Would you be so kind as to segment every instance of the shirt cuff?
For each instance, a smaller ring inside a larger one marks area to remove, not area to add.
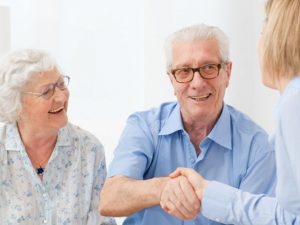
[[[203,215],[208,218],[217,222],[224,223],[228,222],[228,218],[230,215],[230,208],[231,204],[234,200],[236,195],[236,189],[229,186],[216,181],[210,181],[206,189],[205,188],[204,196],[202,200],[202,215]]]

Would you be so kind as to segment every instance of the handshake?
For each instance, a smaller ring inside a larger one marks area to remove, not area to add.
[[[200,213],[201,201],[202,200],[204,191],[208,184],[208,181],[206,180],[194,170],[189,168],[178,168],[168,176],[171,178],[167,180],[163,188],[161,193],[160,204],[163,210],[172,215],[178,218],[183,220],[187,220],[194,219]]]

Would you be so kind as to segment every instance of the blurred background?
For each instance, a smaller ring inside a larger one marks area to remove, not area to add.
[[[218,26],[226,32],[230,39],[231,44],[230,49],[233,66],[230,84],[225,97],[225,102],[234,106],[246,113],[270,133],[273,129],[272,110],[278,97],[276,92],[266,88],[261,84],[257,53],[257,45],[264,18],[264,0],[243,1],[239,0],[142,0],[112,0],[108,1],[94,0],[0,0],[0,57],[9,51],[24,48],[37,48],[46,50],[57,59],[63,73],[71,77],[70,87],[69,118],[71,122],[90,131],[100,139],[106,150],[107,165],[112,160],[113,152],[128,116],[133,112],[159,106],[162,102],[175,100],[169,80],[166,74],[163,47],[165,39],[168,35],[182,27],[202,22],[208,24]],[[119,218],[118,225],[123,221]]]

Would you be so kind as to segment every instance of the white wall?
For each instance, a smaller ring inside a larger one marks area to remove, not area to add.
[[[261,84],[259,68],[256,50],[263,19],[264,1],[260,0],[249,1],[231,0],[224,1],[214,0],[207,1],[201,0],[166,0],[162,1],[156,0],[151,0],[145,1],[145,37],[144,41],[145,53],[145,104],[146,108],[174,98],[165,69],[165,60],[162,48],[165,38],[170,34],[176,30],[186,26],[201,22],[217,26],[224,30],[230,38],[231,45],[230,50],[233,67],[230,84],[225,97],[226,102],[233,105],[249,115],[267,130],[272,132],[273,126],[272,118],[270,117],[274,103],[277,97],[276,92],[268,90]]]
[[[143,95],[144,72],[143,25],[143,2],[138,0],[132,1],[131,7],[127,9],[129,1],[109,1],[104,4],[98,1],[87,1],[83,5],[83,1],[65,0],[47,0],[0,1],[0,5],[10,6],[11,16],[11,50],[22,48],[40,48],[48,51],[55,56],[65,74],[71,76],[70,90],[71,94],[69,106],[69,113],[70,121],[94,133],[105,146],[107,153],[107,162],[111,161],[113,148],[116,144],[127,117],[131,112],[143,109],[144,104]]]
[[[1,33],[0,38],[0,57],[6,52],[10,49],[10,12],[9,7],[0,5],[0,29]]]
[[[256,48],[263,19],[263,8],[264,0],[241,1],[237,0],[162,0],[130,0],[126,1],[118,0],[105,1],[91,0],[82,1],[76,0],[0,0],[0,6],[7,6],[4,11],[0,7],[0,23],[1,37],[6,37],[4,42],[0,41],[0,54],[9,50],[24,48],[41,48],[46,50],[56,57],[64,73],[71,76],[70,91],[71,92],[69,113],[70,121],[94,133],[105,146],[108,164],[111,160],[113,150],[117,142],[127,117],[131,112],[157,106],[162,102],[174,100],[173,92],[165,72],[165,61],[163,49],[164,40],[172,32],[184,26],[202,22],[218,26],[227,33],[231,41],[231,58],[233,62],[233,68],[231,82],[224,101],[235,106],[248,114],[270,132],[273,128],[271,113],[277,97],[276,92],[264,88],[261,83],[256,52]],[[10,12],[10,21],[8,17],[7,8]]]

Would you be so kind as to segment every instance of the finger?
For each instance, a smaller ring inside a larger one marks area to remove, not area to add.
[[[185,198],[184,193],[182,193],[182,192],[179,181],[177,178],[169,180],[169,181],[166,185],[161,195],[161,200],[162,204],[160,205],[165,205],[166,202],[171,202],[172,204],[176,209],[178,211],[186,218],[193,218],[195,214],[194,212],[192,213],[191,213],[184,207],[183,203],[187,201]],[[177,195],[176,193],[177,191]]]
[[[185,208],[189,211],[193,211],[194,209],[192,203],[191,205],[188,199],[187,200],[188,193],[186,193],[184,192],[190,191],[194,192],[193,187],[187,188],[189,185],[187,181],[185,182],[187,183],[186,186],[188,186],[183,188],[181,184],[183,182],[187,179],[186,178],[182,176],[181,176],[177,178],[179,182],[177,187],[173,189],[177,198]]]
[[[174,173],[182,175],[186,177],[190,177],[191,176],[195,174],[193,173],[199,174],[193,170],[194,169],[188,168],[178,167],[172,174]]]
[[[167,211],[166,212],[182,220],[186,220],[187,219],[185,215],[183,215],[180,211],[176,209],[176,207],[172,202],[168,201],[163,205],[165,205],[164,207],[169,210]]]
[[[178,211],[187,218],[191,219],[195,217],[196,214],[197,216],[197,212],[192,205],[189,204],[187,199],[186,199],[185,195],[181,189],[179,181],[178,182],[176,186],[174,186],[173,193],[170,193],[169,200],[170,201],[171,201]]]
[[[164,211],[169,212],[170,209],[168,208],[166,202],[161,201],[160,203],[161,207]]]
[[[202,185],[203,187],[202,183],[204,179],[194,170],[189,168],[177,168],[178,172],[176,172],[181,174],[181,175],[186,177],[192,185],[195,190],[198,190],[203,188]]]
[[[169,173],[169,177],[175,178],[176,177],[180,176],[181,175],[181,171],[179,170],[182,168],[178,168],[170,174]]]
[[[180,187],[179,181],[178,180],[174,181],[172,186],[172,190],[169,191],[168,202],[171,202],[176,209],[177,210],[183,215],[186,217],[190,217],[191,216],[189,210],[188,211],[184,205],[184,204],[187,200],[185,198],[184,193],[182,193],[182,191]]]
[[[184,205],[190,212],[198,214],[200,210],[200,202],[196,193],[189,181],[185,177],[181,176],[179,180],[180,186],[186,200],[184,203]]]
[[[165,186],[161,194],[160,201],[164,203],[168,201],[169,199],[169,197],[170,193],[169,195],[170,190],[171,190],[169,186],[170,186],[170,185],[169,181]]]
[[[170,176],[176,176],[179,174],[186,177],[193,187],[199,200],[200,200],[203,198],[203,194],[205,189],[208,185],[209,182],[206,180],[199,174],[194,170],[190,168],[186,168],[180,167],[176,169]]]

